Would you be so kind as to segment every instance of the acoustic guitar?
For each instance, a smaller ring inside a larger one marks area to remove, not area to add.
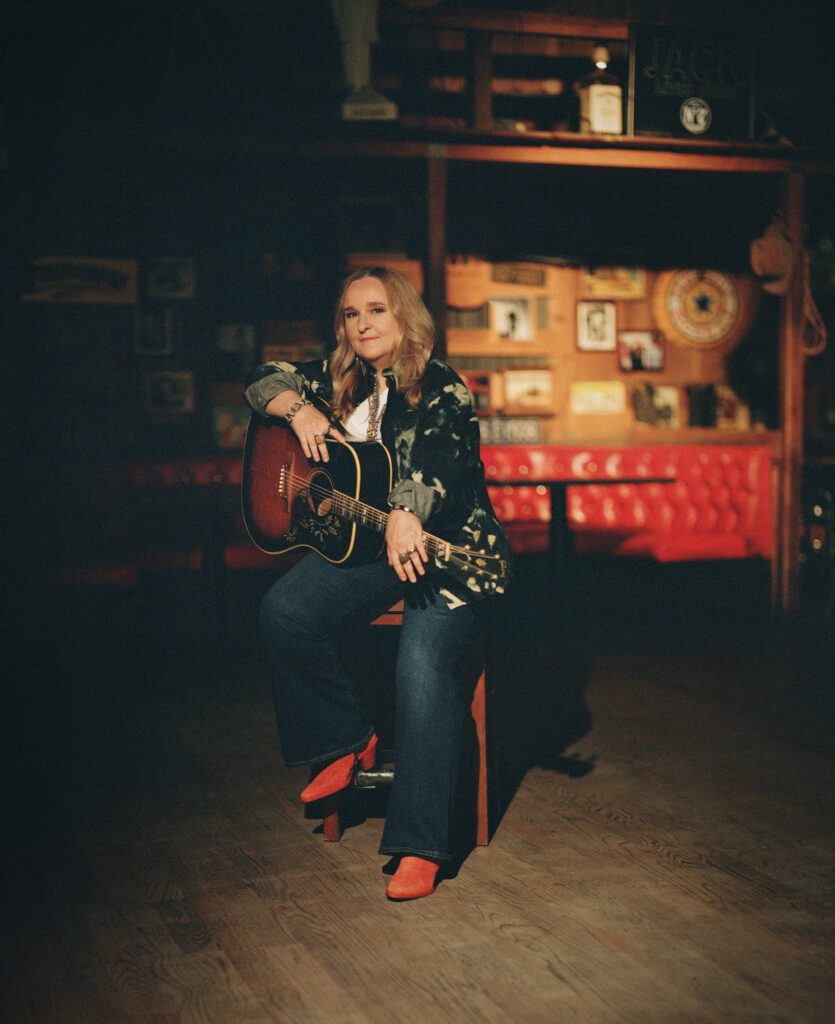
[[[252,416],[247,430],[242,473],[242,507],[245,526],[253,542],[265,553],[278,555],[300,547],[312,549],[334,564],[348,565],[369,562],[382,553],[388,517],[387,500],[393,481],[393,462],[386,447],[378,441],[345,443],[326,437],[330,460],[326,463],[307,460],[294,433],[278,420]],[[502,536],[491,536],[485,548],[476,550],[471,544],[458,544],[424,532],[424,542],[432,564],[444,570],[479,597],[502,592],[509,578],[509,554]]]

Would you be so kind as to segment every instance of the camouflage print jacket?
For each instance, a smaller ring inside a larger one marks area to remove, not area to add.
[[[396,390],[392,370],[384,370],[390,390],[382,424],[382,441],[394,457],[396,480],[388,498],[390,505],[401,504],[413,510],[429,532],[459,545],[500,553],[509,567],[509,550],[504,532],[497,521],[485,485],[478,424],[469,390],[452,368],[433,358],[424,371],[422,398],[414,408]],[[261,416],[270,400],[285,389],[328,405],[332,398],[332,384],[327,359],[303,363],[271,362],[257,368],[244,396],[255,413]],[[503,591],[504,586],[483,583],[476,574],[466,580],[467,595],[471,600]],[[359,393],[357,402],[364,400],[368,393]]]

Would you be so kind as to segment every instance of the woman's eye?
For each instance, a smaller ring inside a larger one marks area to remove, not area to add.
[[[344,315],[346,319],[354,318],[357,315],[355,311],[346,311]]]
[[[373,309],[374,314],[375,313],[384,313],[385,311],[386,310],[382,307],[377,307]]]

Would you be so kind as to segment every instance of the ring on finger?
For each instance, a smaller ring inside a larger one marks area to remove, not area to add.
[[[314,442],[318,445],[323,443],[324,439],[323,435],[319,434],[315,434],[313,440],[314,438]]]
[[[405,564],[410,561],[413,553],[414,553],[414,548],[412,551],[404,553],[399,554],[398,558],[401,564]]]

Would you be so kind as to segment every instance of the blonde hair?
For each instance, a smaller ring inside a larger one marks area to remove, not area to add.
[[[434,326],[431,316],[415,286],[407,276],[394,268],[376,267],[360,268],[345,279],[336,307],[334,324],[337,346],[328,359],[333,385],[333,409],[336,417],[343,417],[350,414],[357,405],[356,397],[363,377],[363,371],[358,357],[348,339],[343,312],[346,293],[351,284],[360,279],[371,277],[378,279],[384,287],[391,311],[401,329],[392,351],[392,366],[397,388],[411,406],[417,405],[421,397],[422,378],[434,344]]]

